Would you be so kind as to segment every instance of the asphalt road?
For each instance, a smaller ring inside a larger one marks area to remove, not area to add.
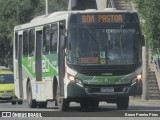
[[[57,108],[54,107],[54,103],[53,102],[49,102],[46,109],[41,109],[37,108],[35,109],[31,109],[28,107],[28,103],[26,101],[22,104],[24,105],[11,105],[11,103],[0,103],[0,113],[2,116],[2,112],[11,112],[12,116],[14,112],[15,113],[20,113],[22,116],[18,117],[14,115],[14,116],[15,117],[10,120],[22,119],[19,117],[21,117],[25,114],[32,113],[40,113],[42,117],[42,118],[31,118],[34,119],[41,120],[44,117],[49,116],[51,116],[44,119],[48,119],[47,120],[51,119],[50,117],[52,117],[52,119],[58,117],[59,118],[60,116],[62,120],[62,117],[66,118],[71,117],[89,117],[90,120],[93,117],[125,117],[125,114],[130,115],[126,117],[134,117],[133,115],[137,113],[139,114],[146,115],[141,113],[143,113],[150,114],[148,113],[153,113],[154,116],[151,117],[160,117],[160,101],[130,101],[129,107],[127,111],[119,110],[117,110],[116,104],[109,104],[104,102],[100,102],[100,104],[98,110],[93,112],[89,111],[81,111],[80,106],[78,103],[72,103],[70,104],[70,108],[68,112],[59,112]],[[139,116],[142,117],[147,117],[145,116]],[[5,119],[7,118],[2,118]],[[31,115],[30,117],[32,117]],[[27,119],[26,117],[25,119]],[[1,117],[0,119],[1,120]]]
[[[0,103],[0,111],[57,111],[59,110],[55,107],[54,106],[54,102],[48,102],[47,108],[43,109],[39,108],[32,108],[32,109],[28,107],[28,105],[27,101],[24,101],[22,105],[15,104],[17,105],[13,105],[10,103]],[[156,110],[160,111],[160,101],[143,101],[137,100],[139,101],[132,101],[134,100],[130,101],[128,110],[130,111],[131,110],[154,110],[152,111]],[[112,104],[104,102],[100,102],[100,103],[99,107],[97,111],[98,112],[104,111],[103,112],[112,110],[117,111],[117,109],[116,104]],[[70,102],[70,107],[69,112],[73,111],[75,112],[79,112],[81,111],[80,106],[80,104],[78,103],[72,102],[71,104]]]

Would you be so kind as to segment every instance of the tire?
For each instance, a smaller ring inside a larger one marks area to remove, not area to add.
[[[67,99],[61,98],[60,101],[59,106],[59,110],[62,111],[68,111],[69,107],[69,100]]]
[[[80,102],[81,109],[82,108],[88,108],[89,107],[89,103],[88,105],[87,103],[83,101],[84,102]]]
[[[69,107],[69,105],[70,101],[68,99],[60,98],[60,90],[58,84],[57,84],[54,89],[55,90],[54,93],[56,93],[54,97],[55,97],[55,106],[58,107],[59,110],[62,111],[68,111]]]
[[[129,101],[129,96],[125,97],[122,97],[117,99],[117,109],[120,110],[127,110],[128,109]]]
[[[97,109],[99,106],[99,101],[95,100],[92,100],[88,101],[81,101],[80,104],[82,111],[93,111],[97,110]]]
[[[27,88],[27,99],[29,107],[30,108],[37,108],[37,102],[36,101],[32,99],[32,93],[31,84],[29,80]]]
[[[47,106],[47,102],[39,102],[38,104],[38,108],[46,108]]]
[[[16,105],[16,102],[11,102],[12,105]]]
[[[89,106],[88,102],[82,101],[80,102],[81,110],[84,112],[88,111],[89,107]]]
[[[22,105],[23,103],[23,101],[18,101],[18,103],[17,101],[18,105]]]
[[[92,100],[90,103],[90,107],[92,111],[94,111],[98,109],[99,105],[99,101],[95,100]]]

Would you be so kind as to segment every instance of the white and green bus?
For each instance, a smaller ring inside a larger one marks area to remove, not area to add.
[[[90,108],[97,109],[100,101],[105,101],[109,103],[116,103],[118,109],[128,109],[129,96],[142,94],[142,82],[141,78],[142,52],[143,38],[141,34],[138,16],[135,12],[112,10],[105,9],[104,10],[67,11],[57,12],[47,15],[37,17],[28,23],[16,26],[14,29],[14,65],[15,93],[19,99],[27,99],[30,108],[45,108],[48,101],[55,101],[55,105],[59,106],[60,110],[64,111],[68,110],[70,101],[80,103],[82,108]]]

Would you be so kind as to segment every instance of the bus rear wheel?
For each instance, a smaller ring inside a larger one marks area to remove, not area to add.
[[[120,110],[127,110],[128,109],[129,101],[129,96],[125,97],[122,97],[117,99],[117,108]]]
[[[37,102],[36,101],[32,99],[32,92],[30,80],[27,87],[27,98],[28,104],[30,108],[37,108]]]
[[[39,102],[38,104],[38,108],[46,108],[47,106],[47,102]]]

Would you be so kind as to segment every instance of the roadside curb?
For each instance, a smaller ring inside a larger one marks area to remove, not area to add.
[[[131,103],[135,104],[133,103],[138,104],[142,104],[140,105],[149,104],[154,105],[159,104],[160,106],[160,100],[142,100],[142,98],[138,96],[139,97],[130,97],[130,103]]]

